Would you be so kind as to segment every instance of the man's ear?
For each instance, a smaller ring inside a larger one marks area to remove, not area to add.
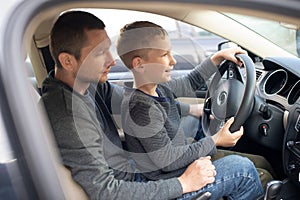
[[[68,53],[63,52],[59,54],[58,58],[61,64],[64,69],[70,71],[70,70],[72,71],[75,65],[75,62],[77,62],[74,56]]]
[[[133,57],[132,64],[133,70],[140,72],[141,72],[145,69],[144,68],[142,64],[143,63],[143,59],[140,57],[135,57],[134,59]]]

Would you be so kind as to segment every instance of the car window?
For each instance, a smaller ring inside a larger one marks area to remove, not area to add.
[[[191,39],[187,37],[183,37],[185,38],[175,38],[171,40],[172,43],[173,55],[177,62],[178,63],[174,66],[174,70],[189,70],[193,69],[196,65],[200,63],[206,58],[205,49],[198,44],[196,40]]]
[[[197,41],[187,37],[183,38],[175,38],[171,39],[172,47],[172,53],[177,63],[174,67],[174,70],[189,70],[193,69],[196,65],[201,63],[207,56],[205,49],[198,44]],[[110,72],[112,73],[117,72],[127,72],[129,71],[116,54],[114,49],[112,51],[115,57],[117,57],[115,66],[111,68]],[[112,48],[115,48],[114,45]]]
[[[116,65],[112,67],[108,76],[108,80],[125,80],[132,79],[132,76],[130,72],[124,65],[118,56],[115,47],[115,42],[118,36],[120,29],[126,24],[134,21],[141,20],[151,21],[163,27],[168,32],[172,45],[172,53],[177,62],[173,70],[173,76],[179,76],[184,74],[193,69],[197,65],[201,63],[204,59],[214,53],[218,50],[218,44],[226,40],[225,39],[207,31],[183,22],[160,15],[135,11],[106,9],[81,9],[92,13],[101,19],[105,22],[109,22],[106,27],[106,30],[112,41],[111,51],[116,60]],[[114,18],[110,17],[112,12],[114,14]]]

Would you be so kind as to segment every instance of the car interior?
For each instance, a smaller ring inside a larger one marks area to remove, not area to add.
[[[28,90],[24,91],[24,95],[30,94],[30,106],[26,105],[36,117],[36,121],[33,125],[35,134],[48,144],[46,150],[51,155],[45,163],[46,167],[31,163],[33,170],[38,170],[37,175],[52,166],[56,173],[62,189],[66,199],[88,199],[87,195],[77,183],[73,181],[70,172],[61,164],[55,143],[51,135],[51,131],[43,110],[37,103],[41,93],[42,82],[50,71],[55,67],[49,51],[49,34],[53,23],[62,12],[73,9],[84,9],[88,8],[99,9],[111,9],[132,10],[153,13],[176,19],[202,28],[229,40],[246,49],[251,60],[249,61],[244,60],[245,72],[236,72],[240,81],[252,79],[252,83],[246,83],[246,87],[249,87],[249,95],[242,92],[238,101],[243,105],[233,109],[241,119],[238,123],[244,126],[245,135],[236,146],[228,150],[250,153],[264,156],[271,164],[278,176],[268,192],[275,193],[275,198],[292,199],[299,199],[300,177],[300,91],[300,59],[279,48],[277,45],[266,41],[262,36],[249,32],[232,34],[235,30],[242,30],[241,24],[232,22],[223,18],[222,12],[230,12],[277,20],[292,24],[299,24],[299,19],[291,17],[283,17],[279,14],[251,9],[201,3],[196,4],[167,2],[158,3],[132,1],[125,2],[115,1],[76,1],[72,2],[64,1],[60,3],[45,3],[38,7],[30,7],[28,3],[28,8],[23,10],[19,6],[18,10],[23,13],[33,12],[21,22],[24,26],[20,26],[22,37],[18,42],[24,45],[24,50],[20,54],[27,54],[26,62],[20,61],[15,61],[24,66],[23,72],[27,75]],[[213,111],[218,112],[216,107],[211,103],[212,99],[208,93],[216,89],[208,88],[205,97],[200,98],[194,97],[180,97],[179,99],[185,102],[204,102],[207,113],[203,120],[208,132],[219,126],[222,120],[214,125],[210,123],[208,115]],[[253,62],[253,78],[248,70],[248,62]],[[230,72],[227,67],[223,74]],[[221,24],[226,24],[227,32],[224,28]],[[218,22],[220,26],[212,26]],[[32,140],[32,148],[36,145]],[[252,42],[246,39],[251,37]],[[223,78],[214,81],[220,82]],[[11,30],[17,29],[11,26]],[[116,121],[120,120],[116,115]],[[23,142],[28,141],[25,137]],[[256,48],[259,43],[260,48]],[[272,56],[276,54],[282,56]],[[268,50],[272,49],[272,53]]]

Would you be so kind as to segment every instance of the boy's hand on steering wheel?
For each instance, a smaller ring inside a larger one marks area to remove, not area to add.
[[[242,125],[241,127],[238,131],[231,133],[229,129],[233,122],[234,122],[234,118],[232,116],[224,125],[216,134],[212,136],[213,141],[214,141],[216,146],[228,147],[232,147],[235,146],[238,141],[242,136],[244,131]]]

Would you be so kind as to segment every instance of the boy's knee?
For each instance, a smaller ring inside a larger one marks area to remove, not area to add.
[[[229,173],[240,174],[251,174],[255,175],[255,173],[258,175],[255,167],[252,161],[249,159],[245,157],[238,155],[229,155],[215,161],[214,162],[215,166],[221,170],[225,170],[232,171]]]
[[[245,165],[246,168],[248,164],[249,165],[254,166],[253,162],[249,159],[245,157],[238,155],[229,155],[224,158],[226,158],[232,163],[234,164]]]
[[[245,157],[238,155],[228,155],[230,156],[226,156],[228,160],[227,163],[232,167],[238,170],[245,171],[251,172],[250,171],[256,172],[256,170],[255,166],[251,160]]]

